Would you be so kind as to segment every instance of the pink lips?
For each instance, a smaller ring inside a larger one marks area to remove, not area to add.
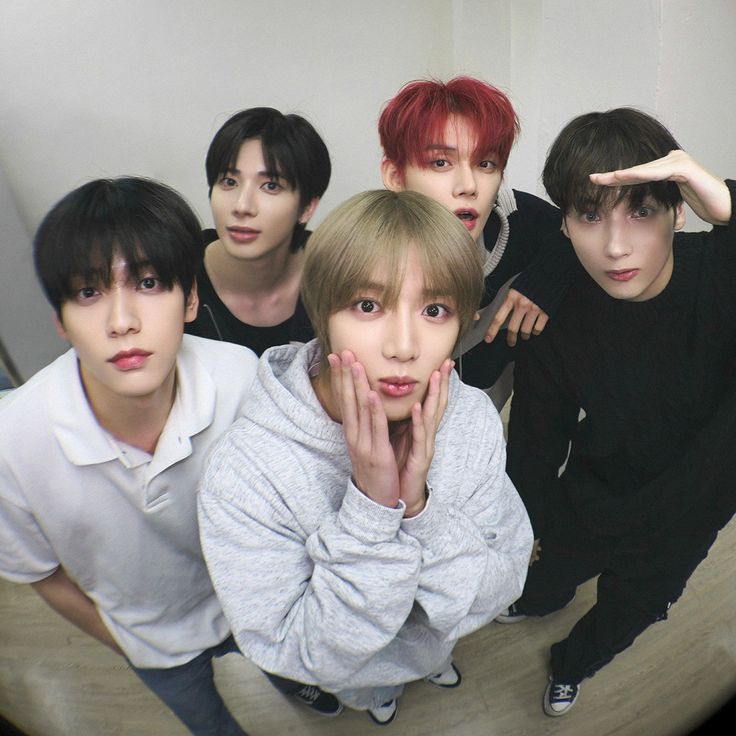
[[[416,380],[406,377],[391,376],[379,379],[378,383],[381,393],[389,397],[396,398],[400,398],[411,394],[417,384]]]
[[[114,365],[118,370],[125,371],[130,371],[142,367],[151,353],[149,352],[137,349],[132,349],[125,351],[120,351],[108,361]]]
[[[228,228],[228,231],[233,241],[244,244],[252,242],[260,235],[260,231],[256,229],[245,227],[233,226]]]
[[[454,213],[462,223],[468,230],[472,230],[475,225],[479,215],[477,211],[472,208],[459,208],[454,211]]]
[[[640,269],[624,269],[620,270],[611,270],[606,272],[606,275],[610,278],[616,281],[622,282],[626,282],[630,280],[635,277],[638,273]]]

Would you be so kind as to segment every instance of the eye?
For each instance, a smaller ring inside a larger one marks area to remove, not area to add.
[[[433,319],[439,319],[450,316],[450,311],[448,307],[444,305],[436,303],[433,303],[426,306],[423,311],[424,315]]]
[[[643,206],[635,209],[632,213],[634,218],[640,219],[644,219],[650,217],[653,213],[653,209],[649,207]]]
[[[284,190],[284,186],[277,181],[271,180],[263,183],[261,187],[262,190],[268,193],[272,193],[273,194],[278,193]]]
[[[430,168],[438,169],[442,169],[449,168],[450,162],[446,159],[440,158],[430,160],[429,164]]]
[[[601,219],[598,213],[594,211],[588,211],[590,212],[584,212],[581,216],[581,218],[584,222],[591,223],[597,222]]]
[[[163,288],[160,279],[154,276],[147,276],[140,279],[138,283],[138,290],[144,292],[159,291]]]
[[[76,298],[77,302],[87,302],[93,299],[101,293],[94,287],[89,286],[87,287],[83,287],[77,291]]]
[[[360,312],[367,314],[375,313],[378,309],[378,304],[374,300],[368,299],[362,299],[356,305]]]
[[[497,170],[497,165],[494,161],[490,160],[483,160],[478,163],[479,168],[484,169],[491,172]]]
[[[229,176],[224,176],[220,179],[219,184],[222,189],[228,190],[233,188],[237,186],[237,181],[233,178]]]

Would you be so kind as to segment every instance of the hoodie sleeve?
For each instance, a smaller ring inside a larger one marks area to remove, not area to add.
[[[360,671],[370,659],[394,640],[413,608],[421,566],[420,543],[400,530],[404,507],[390,509],[373,503],[343,476],[344,497],[338,509],[322,514],[317,530],[307,534],[299,520],[298,504],[313,502],[320,509],[321,484],[334,483],[329,466],[322,477],[317,470],[309,477],[278,471],[285,463],[275,464],[254,451],[244,452],[226,437],[209,459],[199,495],[199,517],[202,546],[215,588],[241,651],[262,669],[306,683],[314,683],[331,690],[375,684],[361,681]],[[297,499],[293,487],[299,482],[300,495]]]
[[[422,546],[422,566],[416,599],[426,613],[430,626],[449,638],[458,638],[481,627],[521,595],[527,572],[533,538],[529,519],[520,497],[505,472],[505,451],[501,423],[488,398],[478,393],[454,407],[454,416],[463,416],[464,432],[452,422],[444,428],[442,442],[438,446],[434,462],[440,466],[436,487],[431,487],[428,504],[421,515],[403,521],[402,528]],[[478,417],[473,431],[468,433],[468,417]],[[454,477],[443,470],[451,461],[456,466]]]

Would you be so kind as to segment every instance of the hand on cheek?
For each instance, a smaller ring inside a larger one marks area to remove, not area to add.
[[[370,387],[363,367],[349,350],[328,356],[333,392],[341,410],[344,433],[352,465],[353,481],[357,488],[374,501],[392,508],[396,507],[400,497],[406,505],[405,517],[415,516],[423,510],[426,502],[426,483],[434,452],[436,433],[447,404],[450,374],[454,364],[449,358],[431,375],[425,401],[413,405],[410,418],[392,426],[391,431],[379,396]]]
[[[343,351],[338,355],[333,353],[328,356],[333,394],[341,410],[343,430],[352,465],[352,478],[356,487],[375,502],[393,508],[397,506],[400,495],[398,469],[394,451],[389,440],[388,423],[379,396],[370,389],[363,366],[356,361],[352,351]]]
[[[400,495],[406,506],[405,517],[412,517],[421,512],[426,504],[426,486],[428,473],[434,454],[436,433],[447,404],[449,385],[449,377],[454,364],[450,359],[446,359],[439,370],[434,371],[430,378],[427,393],[422,404],[417,403],[413,406],[410,420],[398,427],[391,435],[391,440],[396,456],[399,469]]]

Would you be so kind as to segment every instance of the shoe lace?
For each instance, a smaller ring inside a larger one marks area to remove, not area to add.
[[[319,696],[321,692],[317,686],[305,685],[299,689],[296,694],[306,700],[312,702],[316,701]]]
[[[574,692],[574,686],[569,684],[558,683],[553,685],[553,698],[558,700],[569,699],[573,696]]]

